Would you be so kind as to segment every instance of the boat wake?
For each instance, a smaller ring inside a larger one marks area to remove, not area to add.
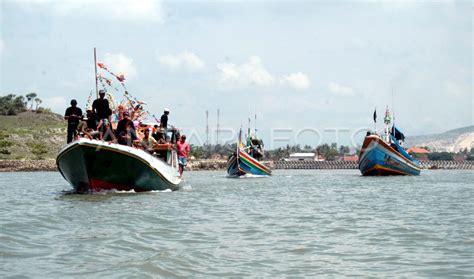
[[[134,194],[138,193],[136,191],[132,189],[133,190],[123,190],[111,189],[109,190],[105,190],[95,191],[91,193],[94,194],[105,195],[110,194]]]
[[[77,192],[73,190],[67,190],[61,191],[61,195],[95,195],[99,196],[104,195],[129,195],[139,194],[160,193],[169,193],[174,192],[170,189],[160,190],[154,190],[141,192],[137,192],[134,190],[127,190],[107,189],[109,190],[105,190],[86,192]]]
[[[192,191],[193,189],[191,185],[190,184],[186,184],[182,186],[181,186],[179,190],[184,191]]]
[[[268,175],[262,175],[248,174],[244,174],[246,175],[236,176],[228,176],[230,175],[226,176],[232,178],[247,179],[264,178],[268,177]]]

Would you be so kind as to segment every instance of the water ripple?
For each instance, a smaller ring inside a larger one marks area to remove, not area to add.
[[[154,278],[159,277],[385,277],[468,277],[474,274],[474,246],[473,171],[425,171],[420,177],[362,177],[355,171],[275,171],[274,177],[254,179],[228,179],[219,172],[186,172],[186,186],[177,192],[127,193],[112,191],[90,195],[71,194],[69,187],[58,173],[0,173],[0,186],[3,196],[0,206],[0,276],[5,277],[124,277]]]

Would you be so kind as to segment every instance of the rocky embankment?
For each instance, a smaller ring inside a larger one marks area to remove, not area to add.
[[[55,160],[0,160],[0,172],[17,172],[40,171],[57,171],[57,168]],[[195,160],[188,163],[187,170],[193,171],[202,170],[221,170],[225,169],[226,165],[226,160]]]
[[[272,169],[357,169],[357,162],[328,161],[320,162],[310,161],[265,161],[264,164]],[[57,171],[55,160],[0,160],[0,172],[43,171]],[[474,170],[474,161],[422,161],[421,164],[424,169],[457,169]],[[188,163],[187,171],[218,170],[226,170],[226,160],[193,160]]]
[[[55,160],[0,160],[0,172],[11,172],[44,171],[57,171],[57,168]],[[188,163],[187,170],[191,171],[204,170],[222,170],[226,168],[226,160],[193,160]]]
[[[19,172],[24,171],[22,172],[33,171],[57,171],[57,168],[55,160],[0,160],[0,172]]]
[[[55,160],[0,160],[0,172],[42,171],[57,171]],[[188,171],[211,170],[225,170],[227,162],[224,160],[193,160],[188,163],[187,169]],[[275,167],[273,162],[263,162],[271,168]]]

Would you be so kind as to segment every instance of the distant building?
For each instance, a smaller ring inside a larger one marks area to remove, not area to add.
[[[431,153],[427,150],[423,148],[411,147],[406,150],[408,152],[406,153],[421,154],[428,154]]]
[[[453,156],[453,160],[456,161],[465,161],[466,159],[466,155],[462,154],[456,154]]]
[[[344,155],[343,157],[343,161],[350,162],[358,162],[359,158],[357,154],[353,155]]]
[[[316,157],[316,154],[314,153],[291,153],[288,160],[291,161],[315,161]]]
[[[423,148],[411,147],[407,149],[406,152],[410,154],[414,157],[419,160],[428,160],[428,154],[431,152]]]

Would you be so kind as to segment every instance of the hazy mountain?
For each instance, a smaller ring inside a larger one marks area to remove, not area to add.
[[[428,146],[431,151],[437,151],[439,152],[444,151],[453,152],[457,152],[466,148],[469,150],[474,147],[474,126],[465,127],[452,130],[439,134],[416,136],[411,137],[407,137],[405,145],[407,147],[415,146],[420,147]]]

